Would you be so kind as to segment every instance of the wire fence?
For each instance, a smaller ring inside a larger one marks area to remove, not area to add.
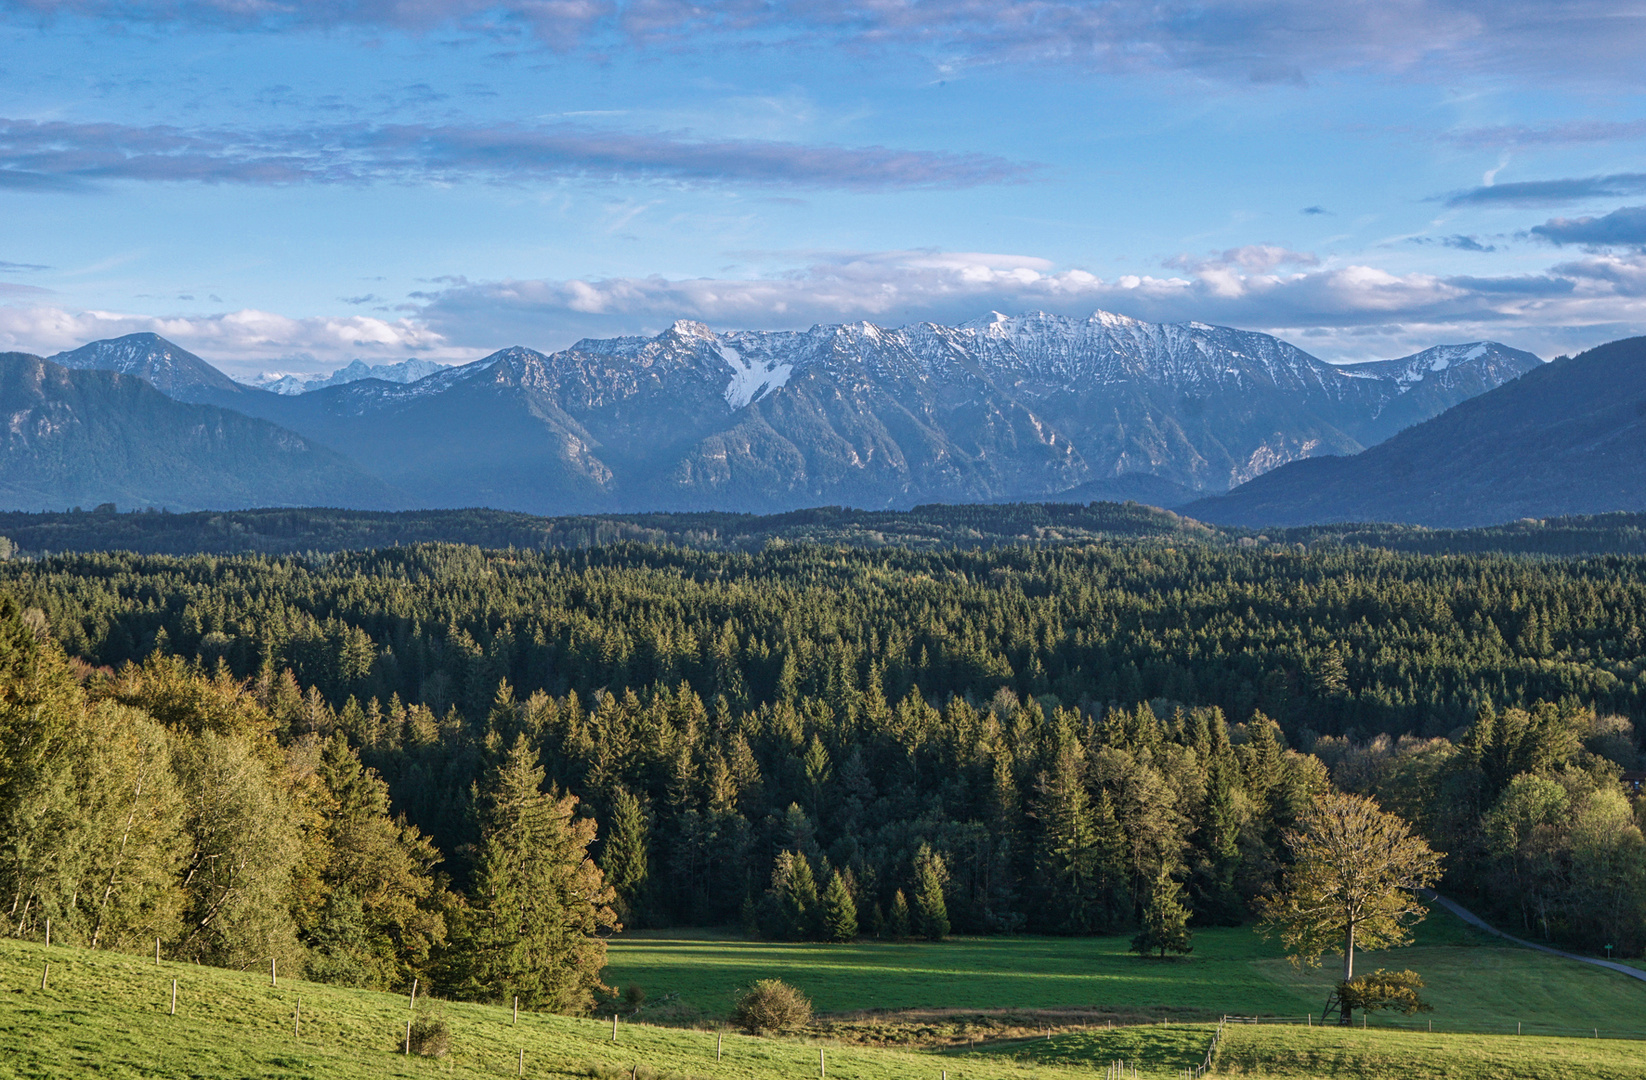
[[[1351,1026],[1356,1029],[1389,1030],[1423,1033],[1538,1036],[1646,1041],[1646,1029],[1626,1029],[1604,1026],[1584,1027],[1554,1024],[1537,1021],[1506,1020],[1496,1023],[1466,1023],[1420,1017],[1378,1015],[1361,1012]],[[1223,1024],[1301,1026],[1339,1028],[1343,1026],[1335,1020],[1330,1021],[1310,1014],[1303,1016],[1226,1016],[1218,1027],[1221,1036]]]

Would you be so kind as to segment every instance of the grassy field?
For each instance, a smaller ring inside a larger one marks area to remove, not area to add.
[[[128,956],[0,940],[0,1077],[313,1078],[320,1080],[423,1077],[514,1077],[524,1048],[527,1077],[564,1076],[611,1080],[802,1080],[818,1077],[818,1049],[825,1051],[830,1080],[942,1080],[946,1070],[949,1080],[1089,1080],[1089,1067],[1048,1065],[1002,1052],[956,1057],[724,1034],[724,1060],[716,1062],[716,1033],[624,1023],[614,1046],[609,1022],[527,1014],[513,1027],[508,1009],[477,1005],[441,1004],[452,1030],[452,1052],[441,1060],[406,1057],[399,1051],[409,1013],[407,997],[342,989],[284,979],[272,988],[265,973],[238,973]],[[1203,1052],[1210,1031],[1201,1030],[1196,1038],[1183,1038],[1178,1055],[1162,1048],[1150,1056],[1160,1077],[1173,1075]],[[168,1015],[171,979],[179,981],[178,1015]],[[1118,1031],[1114,1049],[1136,1049],[1136,1037]],[[52,964],[47,989],[40,989],[42,964]],[[302,1023],[298,1033],[292,1022],[300,998]]]
[[[515,1027],[506,1008],[440,1002],[452,1032],[452,1051],[445,1059],[407,1058],[400,1050],[409,1011],[406,996],[354,991],[285,979],[271,988],[266,974],[230,972],[135,957],[0,940],[0,1077],[197,1078],[377,1078],[514,1076],[525,1049],[525,1076],[626,1080],[806,1080],[817,1077],[820,1049],[832,1080],[1088,1080],[1110,1060],[1132,1061],[1147,1080],[1166,1080],[1202,1058],[1212,1026],[1172,1022],[1113,1028],[1072,1026],[1046,1036],[915,1051],[868,1048],[814,1038],[762,1039],[725,1033],[723,1060],[717,1061],[715,1032],[623,1022],[614,1045],[609,1022],[524,1014]],[[1613,1041],[1231,1025],[1216,1072],[1229,1075],[1371,1080],[1593,1077],[1602,1080],[1646,1080],[1646,1056],[1640,1043]],[[1235,963],[1233,943],[1227,956],[1197,970],[1215,973]],[[168,1015],[171,979],[179,984],[177,1016]],[[1428,945],[1435,950],[1479,951],[1465,945]],[[1182,976],[1197,971],[1190,965],[1164,965]],[[40,987],[42,964],[52,965],[47,988]],[[1271,956],[1248,961],[1260,975]],[[908,946],[913,954],[946,946]],[[300,999],[302,1029],[292,1026]]]
[[[756,978],[781,977],[807,992],[820,1012],[839,1014],[863,1010],[933,1012],[1066,1010],[1188,1021],[1214,1019],[1221,1014],[1318,1016],[1335,977],[1329,957],[1322,968],[1293,968],[1278,946],[1247,929],[1206,929],[1195,934],[1193,956],[1163,963],[1133,957],[1124,938],[1013,938],[959,939],[937,944],[867,942],[845,945],[769,943],[716,935],[639,934],[617,939],[610,947],[609,983],[642,985],[655,1005],[646,1011],[659,1020],[724,1017],[736,990]],[[1380,966],[1416,969],[1427,979],[1437,1029],[1514,1031],[1516,1022],[1550,1033],[1605,1029],[1646,1034],[1646,984],[1594,967],[1506,945],[1438,911],[1421,925],[1416,946],[1383,954],[1363,954],[1361,971]]]
[[[1218,1055],[1215,1072],[1220,1075],[1278,1077],[1314,1080],[1494,1080],[1511,1076],[1517,1080],[1635,1080],[1646,1075],[1646,1057],[1639,1042],[1529,1036],[1463,1035],[1380,1030],[1302,1029],[1294,1027],[1243,1027],[1231,1025]]]

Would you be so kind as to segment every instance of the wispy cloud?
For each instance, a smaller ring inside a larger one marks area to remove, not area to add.
[[[1463,251],[1482,253],[1491,253],[1498,250],[1496,245],[1484,243],[1476,236],[1461,234],[1435,237],[1429,236],[1411,237],[1409,242],[1422,245],[1437,245]]]
[[[678,134],[617,132],[574,126],[355,125],[259,131],[0,119],[0,187],[62,191],[106,180],[175,181],[260,185],[478,180],[508,183],[568,178],[635,179],[853,189],[951,188],[1021,181],[1033,174],[1033,167],[991,155],[887,148],[821,146],[757,140],[698,140]]]
[[[1453,79],[1475,71],[1540,72],[1569,81],[1638,80],[1646,38],[1633,0],[1575,0],[1557,5],[1527,0],[1346,0],[1326,6],[1314,0],[1168,0],[1146,4],[1120,0],[720,0],[712,5],[693,0],[203,0],[0,0],[0,11],[22,21],[62,16],[121,22],[261,31],[350,28],[420,32],[455,29],[490,38],[527,36],[555,49],[655,42],[671,48],[798,42],[924,52],[945,64],[1020,62],[1111,69],[1192,69],[1241,80],[1300,83],[1319,70],[1369,69],[1420,79]]]
[[[49,266],[38,264],[0,261],[0,272],[35,272],[49,270]]]
[[[1574,219],[1556,218],[1529,230],[1530,234],[1558,245],[1584,245],[1598,247],[1621,245],[1646,247],[1646,206],[1624,207],[1600,217],[1583,217]]]
[[[1513,182],[1476,187],[1444,196],[1444,203],[1450,207],[1491,205],[1530,206],[1562,204],[1603,197],[1625,197],[1646,192],[1646,173],[1619,173],[1602,176]]]
[[[1641,139],[1646,136],[1646,120],[1620,121],[1573,120],[1545,125],[1504,125],[1459,129],[1441,136],[1446,141],[1472,148],[1511,148],[1537,146],[1561,146],[1591,144]]]

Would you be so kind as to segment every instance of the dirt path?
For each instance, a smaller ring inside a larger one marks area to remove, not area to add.
[[[1568,959],[1609,969],[1641,981],[1646,981],[1646,971],[1616,962],[1583,956],[1512,936],[1490,925],[1481,918],[1450,899],[1426,890],[1426,897],[1457,916],[1468,924],[1520,946]]]

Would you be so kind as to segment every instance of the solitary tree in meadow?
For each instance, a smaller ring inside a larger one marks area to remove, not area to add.
[[[1343,955],[1343,983],[1353,982],[1356,947],[1375,950],[1410,944],[1410,929],[1427,911],[1414,894],[1439,878],[1441,857],[1397,815],[1383,811],[1373,799],[1339,792],[1321,796],[1300,820],[1300,827],[1283,835],[1295,859],[1275,893],[1262,901],[1262,931],[1278,934],[1296,963],[1316,964],[1327,950]],[[1340,1023],[1349,1025],[1353,1006],[1345,998],[1340,1001]]]

